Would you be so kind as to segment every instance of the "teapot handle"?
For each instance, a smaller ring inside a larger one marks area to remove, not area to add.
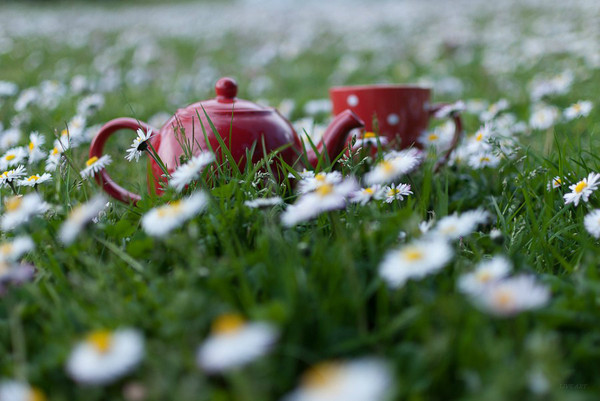
[[[89,154],[90,158],[95,156],[99,158],[102,156],[105,143],[110,136],[115,132],[121,129],[129,129],[135,131],[140,128],[146,131],[153,130],[148,124],[131,118],[118,118],[110,121],[104,125],[96,135],[93,140],[90,147]],[[105,192],[106,192],[112,197],[126,203],[131,203],[135,205],[141,198],[141,196],[126,190],[113,181],[105,169],[101,169],[95,176],[95,179]]]
[[[455,126],[455,130],[453,138],[451,142],[450,146],[444,154],[436,163],[434,167],[434,172],[436,172],[448,162],[450,156],[457,146],[461,137],[463,133],[463,125],[459,110],[451,113],[450,117],[453,119]],[[434,117],[438,111],[444,107],[450,105],[447,103],[438,103],[430,106],[429,113],[430,117]]]

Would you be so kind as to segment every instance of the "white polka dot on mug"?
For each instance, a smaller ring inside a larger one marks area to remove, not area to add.
[[[352,94],[347,97],[347,103],[350,107],[354,107],[358,105],[359,101],[359,100],[358,96]]]

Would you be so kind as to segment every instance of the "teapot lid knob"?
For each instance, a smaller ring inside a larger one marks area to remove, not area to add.
[[[219,100],[223,100],[228,99],[232,100],[236,97],[237,93],[237,83],[233,78],[225,77],[218,80],[215,86],[216,95]]]

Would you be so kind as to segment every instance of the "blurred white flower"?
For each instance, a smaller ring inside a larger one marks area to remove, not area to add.
[[[0,261],[5,262],[16,262],[23,254],[30,252],[34,248],[34,244],[31,238],[27,236],[19,236],[6,241],[0,244]]]
[[[467,162],[470,167],[474,169],[480,169],[488,167],[494,168],[498,166],[501,160],[498,156],[491,152],[478,152],[470,155]]]
[[[208,201],[207,195],[202,192],[196,192],[186,198],[174,201],[168,204],[154,208],[147,212],[142,218],[142,226],[145,232],[151,236],[160,237],[165,235],[199,213],[206,208]]]
[[[384,190],[381,186],[376,184],[372,186],[360,189],[354,192],[350,196],[350,200],[355,203],[359,203],[362,205],[364,205],[373,199],[381,199]]]
[[[29,137],[30,141],[27,147],[28,156],[28,160],[29,164],[37,162],[45,158],[45,152],[40,148],[45,142],[45,137],[37,132],[31,132]]]
[[[9,167],[13,167],[21,164],[28,154],[26,150],[22,147],[17,147],[9,150],[1,157],[0,162],[0,169],[3,170],[7,169]]]
[[[323,212],[337,209],[341,209],[345,207],[347,198],[359,188],[354,178],[347,178],[338,184],[324,183],[320,185],[312,192],[304,194],[298,198],[295,204],[289,206],[282,215],[282,223],[289,227],[313,218]]]
[[[386,184],[393,181],[415,169],[422,160],[421,153],[415,149],[409,149],[402,151],[393,151],[389,152],[384,156],[384,160],[380,162],[369,172],[364,177],[365,181],[368,185],[381,184]]]
[[[114,331],[100,330],[89,333],[85,339],[76,345],[70,355],[66,365],[67,372],[72,379],[78,382],[86,384],[101,385],[113,382],[133,370],[141,361],[144,355],[144,338],[138,330],[132,329],[119,329]]]
[[[567,121],[569,121],[579,117],[584,117],[588,116],[591,111],[592,107],[592,101],[579,101],[570,106],[564,110],[564,116]]]
[[[510,272],[512,268],[511,262],[505,256],[494,256],[493,258],[485,260],[479,263],[474,271],[460,276],[458,283],[459,290],[467,294],[472,295],[485,290],[486,286],[498,280],[505,278]]]
[[[550,297],[550,293],[547,287],[537,283],[536,279],[531,276],[522,275],[503,279],[491,283],[482,291],[474,293],[471,298],[475,305],[485,311],[498,316],[512,316],[523,311],[537,309],[546,305],[549,301]]]
[[[10,97],[16,95],[18,92],[18,88],[17,84],[14,83],[9,81],[0,81],[0,97]]]
[[[379,136],[373,132],[365,132],[361,138],[357,139],[354,145],[353,144],[353,149],[357,149],[363,147],[373,146],[374,147],[383,146],[387,144],[388,140],[386,137]]]
[[[20,195],[9,197],[4,199],[5,212],[0,221],[0,227],[6,231],[11,231],[21,225],[26,223],[33,217],[45,213],[49,207],[36,192],[24,196]]]
[[[193,181],[199,178],[204,168],[215,160],[215,158],[213,154],[209,152],[202,152],[197,156],[193,157],[186,163],[177,167],[177,168],[171,175],[169,186],[173,187],[177,192],[181,192],[185,187]]]
[[[390,366],[382,360],[374,358],[361,358],[347,361],[327,361],[316,365],[304,373],[300,385],[283,399],[283,401],[380,401],[388,400],[394,387]]]
[[[529,124],[533,129],[542,130],[548,129],[554,125],[559,117],[559,113],[556,107],[542,104],[539,104],[534,107],[534,111],[530,117]]]
[[[573,203],[575,207],[579,205],[580,200],[587,202],[590,196],[599,186],[600,174],[591,172],[588,176],[575,184],[570,185],[569,188],[572,192],[564,194],[563,196],[566,204]]]
[[[455,213],[451,215],[441,218],[437,223],[434,229],[429,234],[448,240],[456,240],[471,234],[476,229],[478,225],[486,222],[489,218],[489,214],[481,209],[476,209],[459,214]]]
[[[104,106],[105,100],[103,94],[92,94],[85,97],[80,100],[77,106],[77,111],[78,115],[88,116],[93,114]]]
[[[480,113],[479,117],[481,121],[486,122],[493,120],[499,113],[509,108],[510,104],[506,99],[500,99],[499,101],[488,106],[488,108]]]
[[[99,158],[96,156],[89,158],[86,162],[86,167],[82,170],[81,170],[80,174],[82,178],[86,178],[94,176],[112,162],[110,155],[104,155]]]
[[[596,238],[600,238],[600,209],[596,209],[591,212],[585,216],[584,221],[584,225],[586,229],[592,236]]]
[[[12,185],[26,174],[25,167],[21,165],[16,167],[18,168],[5,171],[0,175],[0,187],[10,186]]]
[[[248,322],[237,314],[226,314],[217,318],[213,323],[210,335],[199,348],[197,352],[197,363],[204,370],[210,373],[216,373],[239,367],[253,361],[268,352],[274,344],[278,336],[278,331],[273,325],[263,322]]]
[[[67,218],[60,227],[59,237],[62,242],[67,245],[71,244],[77,237],[86,225],[92,221],[106,206],[106,198],[102,195],[96,195],[93,198],[86,202],[78,205],[71,210]]]
[[[251,200],[246,200],[244,203],[245,206],[251,208],[261,208],[279,205],[281,205],[284,203],[281,197],[276,197],[262,198],[258,198]]]
[[[315,190],[321,186],[327,184],[331,185],[335,185],[341,182],[343,178],[342,174],[338,171],[326,172],[322,172],[315,174],[311,171],[308,171],[301,174],[302,179],[298,182],[298,186],[296,192],[300,194],[304,194]]]
[[[548,181],[547,189],[549,190],[558,188],[562,186],[562,178],[558,176],[555,176],[549,183]]]
[[[427,275],[437,272],[445,266],[453,257],[453,250],[446,241],[434,238],[414,241],[397,249],[388,252],[379,266],[379,273],[389,286],[395,288],[403,286],[408,279],[420,279]]]
[[[5,150],[10,148],[18,144],[21,139],[22,134],[20,128],[14,127],[3,132],[0,137],[0,149]]]
[[[52,150],[50,151],[46,161],[45,171],[50,172],[51,172],[55,171],[59,164],[63,153],[63,149],[59,144],[58,146],[54,146]]]
[[[4,380],[0,382],[0,401],[46,401],[46,397],[41,390],[31,386],[27,383],[14,380]]]

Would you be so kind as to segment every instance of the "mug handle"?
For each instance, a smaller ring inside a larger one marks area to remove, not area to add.
[[[156,131],[146,123],[130,118],[118,118],[110,121],[104,125],[96,135],[92,141],[89,152],[89,157],[101,157],[103,153],[103,149],[106,141],[113,133],[121,129],[129,129],[135,131],[140,128],[146,131],[151,130]],[[106,169],[102,169],[95,175],[95,179],[105,192],[114,198],[125,203],[132,203],[134,206],[141,198],[141,196],[125,189],[112,180]]]
[[[463,125],[461,116],[459,111],[455,111],[449,116],[453,119],[455,126],[455,130],[453,138],[449,148],[445,153],[436,163],[434,167],[434,172],[438,172],[440,168],[446,164],[450,156],[457,146],[461,136],[463,132]],[[435,116],[436,113],[442,108],[449,105],[449,103],[438,103],[431,106],[429,110],[429,114],[430,118]]]

